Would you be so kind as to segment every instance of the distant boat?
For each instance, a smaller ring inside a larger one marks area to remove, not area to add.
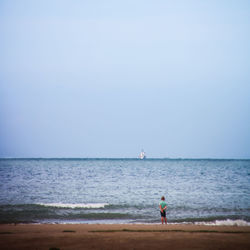
[[[144,150],[142,150],[139,156],[139,159],[145,159],[146,158],[146,154],[145,154]]]

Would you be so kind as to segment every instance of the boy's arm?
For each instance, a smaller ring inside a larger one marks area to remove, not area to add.
[[[167,209],[167,206],[166,206],[162,209],[165,210]]]
[[[160,211],[163,212],[161,205],[159,205]]]

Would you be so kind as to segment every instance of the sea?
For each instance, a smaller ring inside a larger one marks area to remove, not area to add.
[[[48,223],[69,224],[73,223],[98,224],[156,224],[160,223],[159,203],[162,196],[165,196],[167,207],[167,217],[168,223],[176,224],[185,223],[211,225],[233,225],[250,226],[250,160],[196,159],[74,159],[43,159],[25,159],[0,159],[0,223]]]

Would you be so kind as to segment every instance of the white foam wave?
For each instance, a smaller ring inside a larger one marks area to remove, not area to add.
[[[85,203],[75,204],[65,203],[67,204],[63,203],[40,203],[37,205],[47,206],[45,207],[50,207],[67,208],[103,208],[108,205],[110,204],[106,203]]]
[[[226,220],[218,220],[211,222],[195,222],[194,224],[199,225],[203,225],[220,226],[250,226],[250,222],[249,222],[242,220],[232,220],[228,219]]]

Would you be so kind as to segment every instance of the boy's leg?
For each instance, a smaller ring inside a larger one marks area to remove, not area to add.
[[[161,217],[161,221],[163,225],[164,222],[164,217]]]
[[[165,216],[165,224],[167,224],[167,218]]]

